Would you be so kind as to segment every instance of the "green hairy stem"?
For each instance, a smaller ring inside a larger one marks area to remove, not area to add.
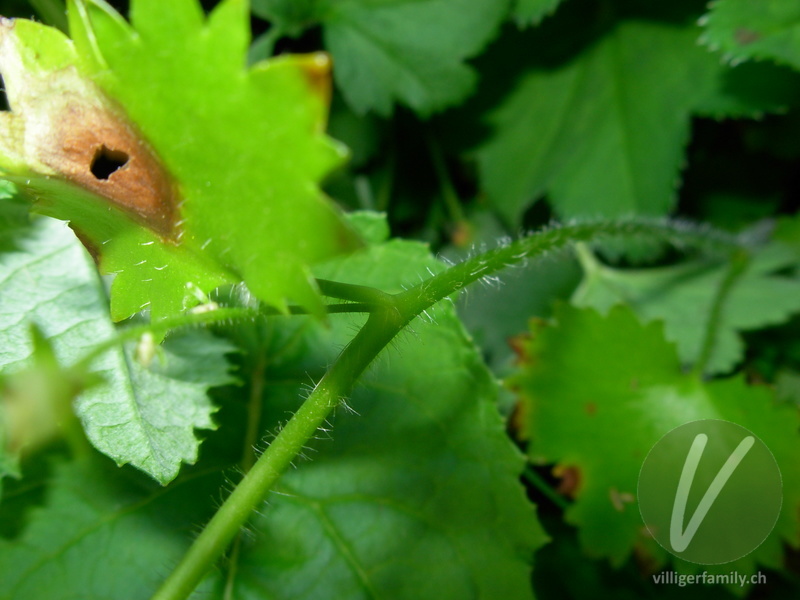
[[[578,242],[590,242],[606,236],[645,236],[727,257],[742,250],[742,244],[733,237],[705,228],[660,220],[630,220],[614,222],[587,222],[554,227],[509,243],[461,262],[399,294],[392,295],[373,288],[321,280],[317,283],[324,295],[356,303],[370,314],[367,322],[342,352],[302,405],[255,463],[194,542],[182,560],[155,595],[152,600],[177,600],[187,598],[226,550],[256,507],[262,502],[270,489],[291,464],[337,405],[349,395],[362,373],[387,345],[405,326],[430,307],[476,281],[514,265],[566,248]]]

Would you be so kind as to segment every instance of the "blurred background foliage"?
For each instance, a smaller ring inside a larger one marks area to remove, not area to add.
[[[706,381],[742,376],[750,386],[767,385],[786,406],[800,404],[800,226],[796,216],[800,203],[800,9],[794,0],[720,0],[709,7],[704,0],[655,3],[637,0],[252,0],[252,62],[278,54],[327,50],[335,63],[329,134],[350,147],[350,162],[326,182],[326,192],[345,208],[386,212],[393,235],[423,240],[445,259],[456,260],[509,237],[561,220],[585,217],[666,216],[703,222],[728,231],[774,240],[738,281],[718,343],[705,364]],[[459,311],[496,375],[504,378],[538,357],[525,354],[530,319],[550,319],[556,301],[603,309],[626,302],[643,321],[660,320],[684,367],[697,363],[691,338],[705,323],[682,329],[680,323],[714,298],[724,272],[688,274],[697,257],[640,239],[584,249],[580,257],[564,254],[513,271],[462,296]],[[528,492],[552,541],[537,553],[533,582],[538,598],[796,597],[800,590],[800,552],[787,541],[781,560],[769,565],[768,584],[747,590],[652,585],[653,559],[637,545],[613,559],[584,542],[565,514],[574,493],[565,469],[552,469],[559,456],[549,456],[528,470]],[[63,28],[63,6],[56,0],[2,1],[0,11],[5,16],[33,17]],[[519,430],[517,391],[509,389],[502,403],[522,448],[535,455]],[[126,15],[127,2],[109,2]],[[800,512],[790,501],[785,510]]]

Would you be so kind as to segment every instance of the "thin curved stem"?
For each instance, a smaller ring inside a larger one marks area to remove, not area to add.
[[[525,468],[523,475],[527,481],[537,489],[560,509],[565,510],[569,508],[571,504],[569,500],[554,490],[546,480],[534,469],[532,465],[528,464]]]
[[[115,348],[124,343],[137,340],[146,334],[162,335],[172,330],[185,327],[225,322],[230,322],[238,320],[251,319],[260,313],[252,309],[242,308],[219,308],[203,312],[189,312],[151,323],[127,327],[117,332],[114,336],[99,343],[74,365],[78,368],[88,368],[95,359],[106,352]]]
[[[750,257],[744,252],[737,252],[732,256],[730,264],[713,300],[706,326],[706,330],[700,354],[692,370],[693,375],[702,377],[716,347],[725,304],[728,299],[733,288],[741,276],[746,272]]]
[[[147,333],[162,335],[173,330],[187,327],[252,319],[262,316],[279,316],[284,314],[270,307],[263,308],[259,310],[239,307],[221,307],[204,312],[189,312],[151,323],[127,327],[119,331],[112,337],[94,346],[75,366],[79,368],[88,368],[93,361],[99,356],[121,344],[137,340]],[[327,314],[360,313],[368,313],[375,309],[372,305],[356,302],[332,304],[326,306]],[[306,309],[296,306],[289,306],[289,315],[304,315],[309,314]]]
[[[432,305],[474,282],[504,269],[524,262],[530,259],[561,250],[578,242],[587,242],[610,236],[631,235],[645,235],[658,238],[678,246],[689,246],[702,249],[710,253],[728,255],[742,248],[741,243],[734,237],[712,229],[683,223],[676,224],[665,220],[638,219],[613,222],[604,221],[579,223],[550,228],[538,233],[518,240],[468,259],[420,283],[397,297],[398,307],[405,312],[419,314]]]
[[[367,286],[350,284],[321,279],[317,279],[317,284],[322,294],[329,297],[359,303],[368,306],[392,306],[392,299],[391,295],[376,288]]]
[[[223,553],[250,516],[253,509],[262,502],[267,492],[296,457],[344,396],[349,393],[358,377],[383,348],[405,325],[398,320],[396,311],[390,307],[371,314],[365,325],[341,354],[313,391],[248,472],[194,542],[177,567],[154,596],[152,600],[173,600],[187,598]]]

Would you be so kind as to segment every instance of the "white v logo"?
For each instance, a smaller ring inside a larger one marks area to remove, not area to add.
[[[704,519],[726,483],[742,460],[754,444],[755,440],[753,436],[748,436],[741,441],[717,474],[702,498],[685,531],[682,530],[688,497],[697,468],[708,440],[707,435],[701,433],[696,436],[687,456],[681,475],[675,498],[670,526],[670,542],[675,552],[683,552],[691,542],[700,525]]]

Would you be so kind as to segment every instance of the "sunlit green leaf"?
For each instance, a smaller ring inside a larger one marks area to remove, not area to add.
[[[328,101],[328,59],[323,55],[284,57],[245,68],[245,56],[249,35],[247,5],[243,0],[225,0],[206,19],[196,0],[181,0],[167,4],[142,0],[131,3],[131,26],[101,0],[73,0],[68,7],[72,42],[56,30],[21,19],[3,23],[0,50],[11,111],[0,115],[0,164],[6,176],[45,213],[69,221],[97,257],[103,270],[117,275],[112,290],[112,315],[119,320],[148,307],[155,318],[179,312],[202,301],[203,295],[221,284],[245,280],[252,292],[265,303],[284,308],[288,299],[320,312],[321,306],[309,265],[358,246],[359,242],[315,184],[343,159],[343,151],[322,134]]]
[[[147,367],[134,358],[131,349],[109,351],[93,362],[93,370],[104,381],[75,398],[74,408],[92,444],[119,463],[131,463],[165,484],[176,476],[182,462],[195,462],[200,441],[194,435],[194,428],[213,428],[212,414],[216,410],[207,397],[208,387],[232,382],[224,355],[233,348],[205,332],[194,332],[185,337],[172,338]],[[36,324],[52,344],[59,362],[66,367],[81,358],[97,343],[114,335],[114,327],[109,317],[105,290],[87,253],[64,224],[50,219],[39,219],[33,232],[24,238],[19,251],[4,254],[0,263],[0,333],[4,342],[0,350],[0,373],[7,375],[29,366],[33,349],[29,331],[30,324]],[[24,427],[28,420],[22,419],[19,426]]]

